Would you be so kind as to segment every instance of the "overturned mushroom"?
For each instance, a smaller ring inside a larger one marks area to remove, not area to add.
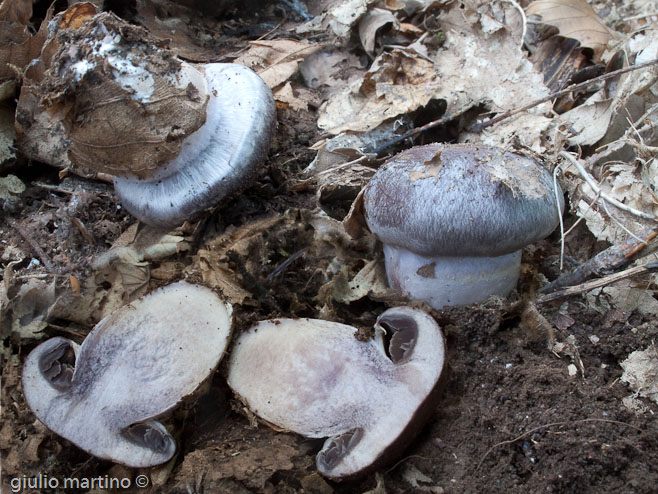
[[[146,296],[123,307],[102,320],[80,345],[61,337],[52,338],[38,346],[29,354],[24,365],[22,383],[26,402],[38,418],[49,428],[91,454],[133,467],[146,467],[163,463],[171,458],[176,448],[173,438],[156,418],[175,407],[185,396],[189,395],[211,374],[224,354],[231,333],[231,307],[208,288],[183,282],[179,282],[157,290]]]
[[[377,171],[364,190],[364,205],[367,224],[371,230],[383,243],[387,276],[391,287],[411,299],[424,300],[437,309],[451,305],[464,305],[483,301],[491,295],[507,296],[516,285],[519,275],[522,248],[549,235],[559,223],[559,212],[565,208],[559,185],[555,191],[551,174],[532,158],[488,146],[431,144],[404,151],[393,157]]]
[[[308,319],[279,319],[261,322],[242,334],[231,353],[228,381],[233,390],[252,412],[275,426],[313,438],[328,437],[316,459],[317,469],[326,477],[341,480],[364,474],[391,460],[406,446],[433,411],[439,391],[439,381],[445,366],[444,338],[436,322],[424,312],[412,308],[400,307],[387,310],[377,319],[375,339],[359,342],[355,337],[355,328],[339,323]]]
[[[198,67],[180,61],[142,28],[131,25],[109,13],[96,13],[92,4],[74,5],[54,20],[51,35],[37,63],[27,70],[17,109],[17,133],[19,146],[27,156],[56,166],[89,169],[111,175],[120,200],[129,212],[147,224],[167,228],[180,224],[247,186],[267,156],[276,121],[276,111],[271,91],[257,74],[243,66],[235,64],[209,64]]]

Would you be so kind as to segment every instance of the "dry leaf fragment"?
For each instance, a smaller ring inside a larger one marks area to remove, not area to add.
[[[654,344],[643,351],[634,351],[620,364],[624,372],[621,377],[621,380],[629,384],[630,388],[638,395],[650,399],[658,404],[658,350]]]
[[[249,50],[236,59],[235,63],[242,64],[257,72],[269,87],[273,89],[288,81],[297,71],[301,62],[319,48],[307,42],[287,39],[279,39],[277,40],[261,40],[251,42]]]
[[[389,24],[393,24],[396,28],[400,24],[397,18],[388,10],[378,8],[374,8],[367,13],[359,22],[359,35],[362,45],[367,53],[372,56],[374,56],[377,31],[381,28]]]
[[[538,0],[531,3],[526,10],[526,14],[540,16],[540,21],[558,28],[562,36],[578,40],[583,47],[590,48],[594,51],[594,59],[598,61],[605,50],[609,41],[616,36],[615,32],[606,26],[594,10],[588,4],[585,0]]]
[[[27,25],[32,15],[32,0],[4,0],[0,5],[0,79],[15,78],[19,75],[16,70],[22,71],[33,59],[37,57],[46,38],[48,31],[47,27],[53,11],[52,6],[48,11],[45,18],[42,22],[39,30],[35,35],[31,35]]]

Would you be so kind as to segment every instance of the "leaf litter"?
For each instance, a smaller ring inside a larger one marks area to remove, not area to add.
[[[1,155],[0,171],[9,170],[27,189],[12,195],[13,207],[3,207],[0,305],[3,340],[2,441],[3,490],[9,477],[47,471],[51,475],[134,474],[82,454],[42,427],[26,409],[19,387],[21,361],[37,339],[58,334],[81,340],[101,317],[145,292],[183,277],[221,290],[236,307],[237,332],[258,320],[279,316],[319,317],[367,328],[384,308],[407,303],[388,291],[378,242],[364,228],[357,195],[380,162],[375,149],[391,152],[397,147],[388,143],[413,128],[447,115],[443,131],[405,139],[405,144],[434,139],[528,147],[560,166],[556,178],[569,197],[566,228],[583,219],[565,238],[566,264],[586,261],[610,245],[657,226],[632,211],[657,215],[656,138],[658,86],[656,65],[577,92],[572,110],[556,115],[548,101],[476,133],[473,124],[542,99],[551,93],[521,43],[525,24],[533,13],[595,55],[589,64],[637,64],[656,59],[656,28],[645,2],[626,2],[608,9],[602,4],[560,0],[559,7],[577,9],[575,27],[559,23],[538,1],[521,16],[517,2],[363,1],[306,2],[311,21],[272,5],[253,12],[226,3],[211,15],[202,15],[188,3],[139,2],[137,13],[121,13],[170,43],[180,56],[195,61],[239,61],[259,71],[273,89],[279,110],[279,126],[269,162],[254,185],[203,220],[163,235],[143,229],[122,211],[109,187],[25,160],[6,131],[10,154]],[[482,492],[496,482],[501,489],[608,492],[630,485],[638,492],[651,492],[656,480],[654,404],[657,279],[648,274],[538,308],[556,336],[549,352],[546,331],[518,321],[523,299],[432,312],[448,336],[452,372],[441,407],[416,442],[391,469],[346,486],[315,479],[312,459],[319,446],[251,422],[231,397],[220,369],[196,407],[180,410],[171,418],[186,441],[172,464],[148,472],[157,492],[196,492],[228,489],[241,492],[403,492],[413,489],[429,492]],[[558,234],[525,252],[520,295],[530,295],[538,284],[558,276],[559,238]],[[25,11],[9,20],[18,37],[10,57],[33,58],[40,48],[41,29],[25,29],[31,15]],[[599,190],[592,188],[579,168],[558,154],[569,149]],[[526,439],[489,451],[490,446],[535,429]],[[41,250],[40,255],[6,218],[21,227]],[[611,423],[568,424],[595,417],[609,417]],[[0,81],[16,85],[13,68]],[[639,263],[647,263],[653,256],[650,243]],[[626,206],[624,210],[602,199],[602,194]],[[613,421],[645,429],[642,433]],[[622,62],[613,56],[622,47]]]

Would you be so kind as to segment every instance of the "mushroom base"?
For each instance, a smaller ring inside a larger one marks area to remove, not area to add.
[[[466,305],[485,301],[490,295],[507,296],[516,285],[520,272],[521,250],[499,257],[425,257],[400,248],[384,245],[386,271],[390,287],[411,299],[426,301],[432,308],[439,309],[447,306]]]

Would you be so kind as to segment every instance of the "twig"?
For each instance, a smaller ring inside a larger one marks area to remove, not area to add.
[[[365,153],[378,155],[386,149],[391,146],[426,131],[444,124],[455,118],[453,115],[448,115],[422,126],[411,130],[384,143],[378,147],[370,151],[366,151]]]
[[[472,132],[479,132],[486,128],[496,124],[514,115],[530,109],[542,103],[587,87],[591,85],[617,76],[623,74],[658,64],[658,58],[654,60],[641,64],[628,67],[604,74],[584,82],[572,85],[562,90],[553,93],[547,96],[532,102],[520,108],[513,110],[509,110],[487,121],[474,125],[471,129]]]
[[[45,253],[41,247],[32,239],[21,225],[17,222],[9,218],[7,218],[9,225],[16,230],[25,241],[29,244],[33,251],[45,267],[49,272],[57,274],[61,274],[59,270],[54,267],[49,258]]]
[[[489,448],[476,467],[475,470],[476,472],[490,453],[498,447],[509,444],[512,444],[520,440],[529,435],[542,429],[559,426],[568,425],[572,425],[589,422],[598,422],[622,425],[641,431],[642,429],[627,423],[608,419],[588,418],[572,421],[567,421],[551,423],[539,426],[529,430],[518,436],[510,440],[502,441],[493,445],[493,446]]]
[[[568,236],[577,226],[579,223],[585,219],[585,215],[592,207],[598,200],[600,198],[600,194],[597,194],[590,202],[587,207],[582,213],[581,215],[575,223],[564,233],[564,237]]]
[[[478,132],[514,115],[532,108],[540,104],[577,90],[582,89],[601,81],[629,72],[658,64],[658,58],[649,62],[629,67],[608,73],[578,84],[572,85],[562,90],[553,93],[543,98],[536,100],[525,106],[514,110],[507,111],[491,119],[473,126],[470,130],[474,132]],[[378,155],[391,146],[426,131],[445,124],[458,117],[455,115],[447,115],[420,127],[413,129],[384,143],[376,148],[366,152]]]
[[[296,260],[306,254],[308,248],[304,248],[294,253],[283,262],[279,265],[266,277],[264,281],[265,286],[269,286],[275,278],[281,274]]]
[[[527,30],[527,19],[524,11],[522,7],[514,0],[502,0],[511,4],[518,12],[520,14],[522,21],[522,26],[521,45],[523,45],[526,36]]]
[[[635,267],[591,281],[574,286],[545,295],[536,300],[535,304],[541,304],[569,296],[588,292],[594,289],[603,287],[618,281],[640,274],[645,274],[658,271],[658,260],[644,265]]]
[[[563,268],[563,264],[565,248],[565,238],[564,225],[560,203],[560,190],[557,183],[557,174],[559,171],[559,166],[555,166],[553,173],[553,180],[554,192],[556,200],[556,204],[558,209],[558,214],[561,237],[560,256],[560,273]]]
[[[570,154],[562,150],[558,155],[569,160],[578,170],[584,180],[585,180],[595,193],[600,194],[601,198],[609,203],[622,210],[639,217],[649,220],[656,221],[657,219],[655,215],[643,212],[626,205],[611,197],[602,191],[596,182],[580,163]]]
[[[650,242],[658,237],[658,231],[652,230],[646,230],[639,233],[639,236],[646,240],[639,241],[631,240],[610,247],[579,266],[572,271],[564,274],[552,282],[539,289],[539,293],[546,294],[551,293],[565,287],[577,285],[593,278],[611,274],[627,266],[633,261],[637,254],[644,250]]]

